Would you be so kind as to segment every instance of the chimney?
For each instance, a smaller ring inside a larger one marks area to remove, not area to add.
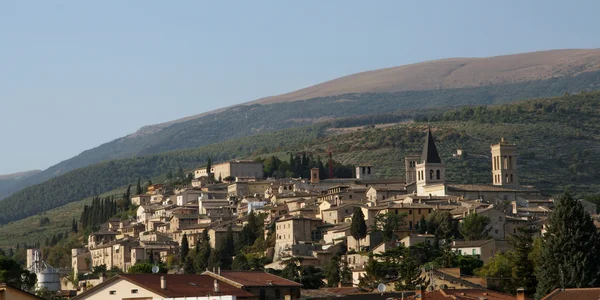
[[[518,288],[517,291],[516,296],[516,300],[525,300],[525,289],[523,288]]]
[[[425,293],[425,287],[422,285],[418,285],[415,291],[415,295],[418,296],[415,298],[423,298]]]
[[[87,282],[84,282],[81,286],[81,290],[80,294],[85,293],[87,290]]]
[[[218,275],[221,275],[221,269],[219,265],[218,270]]]
[[[161,276],[160,279],[160,281],[161,289],[165,290],[167,289],[166,285],[166,281],[165,276]]]
[[[219,293],[220,291],[219,283],[217,279],[215,279],[214,282],[214,291],[215,293]]]

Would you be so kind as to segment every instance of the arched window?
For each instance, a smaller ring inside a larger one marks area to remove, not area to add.
[[[508,158],[508,169],[512,169],[513,167],[512,160],[512,156],[509,155]]]
[[[430,179],[433,179],[434,173],[433,169],[432,171],[431,169],[429,173],[430,173]]]
[[[440,180],[440,176],[441,178],[440,174],[440,170],[438,169],[436,172],[436,176],[437,180]]]
[[[510,174],[510,182],[513,183],[513,174]]]

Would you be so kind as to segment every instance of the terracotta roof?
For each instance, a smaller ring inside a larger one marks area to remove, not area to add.
[[[538,190],[534,188],[524,186],[514,187],[505,187],[489,185],[477,184],[447,184],[448,190],[453,191],[478,191],[501,192],[520,192],[524,191],[537,192]]]
[[[596,299],[600,299],[600,288],[575,288],[571,289],[564,289],[566,290],[557,289],[545,296],[542,300],[579,300],[588,299],[592,300]]]
[[[220,275],[207,271],[207,272],[202,273],[220,280],[222,278],[230,281],[234,284],[237,284],[242,287],[261,287],[270,286],[293,287],[302,287],[302,284],[268,273],[259,271],[222,271]]]
[[[220,292],[216,293],[214,290],[214,278],[204,275],[188,275],[166,274],[125,274],[118,275],[96,286],[84,293],[72,298],[76,300],[86,297],[100,290],[104,287],[120,279],[126,280],[132,283],[149,290],[154,293],[166,298],[187,297],[202,297],[209,294],[214,295],[232,295],[241,298],[253,298],[255,295],[227,283],[219,280],[219,286]],[[168,288],[163,290],[160,286],[160,279],[163,275],[166,280],[166,286]]]
[[[412,296],[406,299],[414,299],[437,300],[447,300],[451,299],[462,300],[478,300],[482,299],[493,300],[514,300],[515,296],[500,293],[489,290],[483,289],[444,289],[430,292],[426,292],[422,297]]]

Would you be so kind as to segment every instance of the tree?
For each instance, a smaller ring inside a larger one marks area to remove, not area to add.
[[[184,234],[182,237],[180,251],[181,258],[184,260],[186,259],[189,253],[189,244],[187,236],[188,235],[184,233]]]
[[[508,253],[497,252],[485,265],[475,272],[479,276],[487,278],[489,287],[498,291],[507,293],[514,289],[512,279],[511,281],[513,266],[512,258],[509,251]]]
[[[147,262],[143,262],[145,263],[137,263],[129,268],[128,270],[128,274],[153,274],[152,269],[155,265],[151,263]],[[159,272],[157,273],[167,273],[168,270],[161,264],[156,264],[159,268]]]
[[[319,269],[313,266],[309,265],[310,266],[302,266],[300,274],[300,279],[299,283],[301,283],[305,289],[318,289],[324,286],[324,282],[323,281],[324,277],[323,272]]]
[[[360,239],[367,237],[367,227],[361,207],[355,207],[352,218],[351,225],[350,229],[352,237],[356,238],[357,244],[357,250],[360,251]]]
[[[194,264],[194,260],[191,254],[186,257],[182,257],[182,258],[184,261],[184,266],[183,266],[185,275],[186,274],[194,274],[195,272]]]
[[[0,256],[0,282],[5,283],[17,288],[24,290],[29,290],[33,288],[36,282],[36,275],[22,268],[17,261],[11,258],[4,256]]]
[[[459,227],[459,230],[464,239],[469,241],[476,240],[480,240],[488,238],[488,233],[490,230],[489,225],[490,221],[488,217],[477,213],[473,213],[466,216],[463,220]]]
[[[519,228],[516,234],[512,235],[509,239],[509,242],[513,248],[513,254],[512,261],[514,264],[512,274],[513,287],[522,287],[525,289],[525,293],[529,296],[534,296],[537,284],[537,280],[535,276],[535,265],[533,260],[531,257],[534,247],[533,235],[537,232],[532,229]]]
[[[429,214],[426,221],[427,227],[427,232],[435,235],[439,239],[450,239],[453,235],[453,218],[449,211],[436,210]]]
[[[77,233],[78,231],[78,225],[76,220],[74,218],[72,221],[72,226],[71,230],[73,233]]]
[[[400,291],[415,290],[419,286],[425,286],[429,285],[429,280],[427,280],[423,277],[421,277],[421,269],[419,265],[413,260],[407,257],[400,262],[400,266],[398,276],[398,280],[396,281],[394,286],[395,290]]]
[[[378,231],[382,233],[385,243],[396,239],[397,238],[393,233],[398,230],[400,226],[405,224],[404,219],[407,215],[405,214],[385,213],[387,214],[380,214],[375,217],[375,221],[373,224],[372,232],[376,232]]]
[[[212,165],[212,159],[209,157],[206,164],[206,170],[209,177],[211,178],[215,175],[211,173]]]
[[[142,194],[141,179],[139,176],[138,179],[136,189],[136,195],[138,195]]]
[[[347,263],[338,253],[325,265],[324,271],[324,275],[327,280],[327,286],[332,287],[338,286],[339,283],[344,284],[351,282],[352,275]]]
[[[583,288],[600,286],[600,258],[597,254],[600,249],[597,233],[593,221],[580,202],[573,198],[572,194],[567,190],[558,200],[548,221],[547,231],[542,238],[542,248],[535,273],[538,281],[536,293],[536,298],[540,298],[557,288]]]
[[[232,263],[232,269],[238,271],[243,271],[250,270],[250,266],[246,256],[240,253],[241,254],[236,255]]]

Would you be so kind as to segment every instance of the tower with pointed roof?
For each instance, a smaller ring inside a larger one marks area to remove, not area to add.
[[[443,186],[445,183],[445,167],[440,158],[431,130],[429,129],[427,133],[426,139],[420,161],[416,166],[416,181],[417,195],[428,195],[427,188],[429,186]],[[441,189],[437,188],[435,189],[439,191]]]

